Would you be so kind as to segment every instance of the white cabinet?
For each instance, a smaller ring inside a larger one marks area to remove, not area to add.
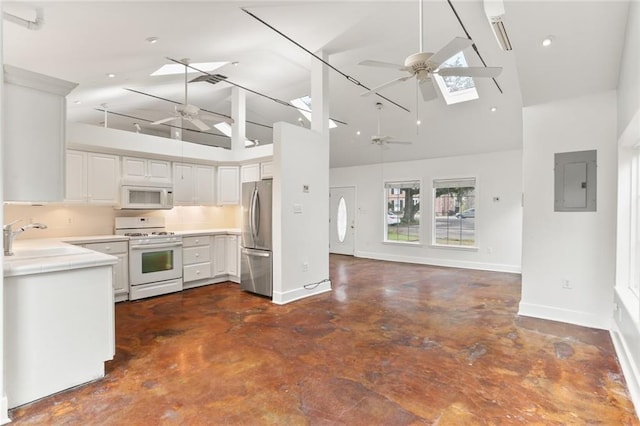
[[[234,235],[226,235],[226,271],[232,281],[235,276],[235,278],[239,277],[240,273],[239,266],[239,240],[238,236]]]
[[[238,282],[240,274],[239,258],[239,237],[236,235],[215,235],[213,238],[214,261],[213,262],[215,277],[225,276],[232,281]]]
[[[241,183],[260,181],[260,164],[256,163],[257,164],[252,164],[242,165],[240,173],[241,179]]]
[[[115,155],[68,150],[66,156],[66,191],[65,201],[107,205],[114,205],[118,203],[119,195],[119,158]]]
[[[261,179],[269,179],[273,178],[273,162],[269,161],[270,162],[264,162],[260,163],[261,173],[260,172]]]
[[[170,184],[172,183],[170,161],[129,157],[122,157],[122,175],[123,179],[135,181],[146,181],[158,183]]]
[[[217,200],[219,205],[236,205],[240,203],[240,191],[239,168],[238,166],[219,166],[218,169],[217,192],[218,196]]]
[[[213,263],[214,269],[214,276],[219,276],[226,275],[226,270],[227,266],[226,261],[226,235],[216,235],[213,237],[214,259]]]
[[[196,236],[194,237],[187,237],[183,238],[183,275],[184,289],[198,285],[207,284],[210,282],[201,283],[197,281],[206,280],[212,277],[211,244],[211,236]]]
[[[3,151],[2,160],[4,191],[4,201],[51,202],[60,202],[64,200],[65,182],[65,147],[66,95],[78,85],[4,64],[3,110],[0,120],[3,124]]]
[[[215,205],[215,188],[214,184],[215,178],[215,168],[211,166],[203,165],[178,163],[174,163],[174,205]]]
[[[116,302],[128,300],[129,296],[129,284],[128,251],[128,241],[116,241],[114,242],[108,242],[79,244],[85,248],[117,257],[118,260],[113,269],[113,286],[115,303]]]

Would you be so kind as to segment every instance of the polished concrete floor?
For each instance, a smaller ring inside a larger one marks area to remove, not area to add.
[[[332,292],[282,306],[273,305],[269,300],[240,291],[236,284],[225,283],[135,302],[119,303],[116,308],[117,355],[107,366],[106,378],[12,410],[13,424],[120,425],[318,424],[375,425],[433,424],[446,425],[475,424],[638,424],[608,332],[516,316],[520,292],[520,275],[423,266],[331,256]]]

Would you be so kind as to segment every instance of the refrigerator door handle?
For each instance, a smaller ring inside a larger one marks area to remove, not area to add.
[[[257,218],[254,229],[255,229],[255,237],[257,241],[257,239],[260,233],[261,211],[260,195],[257,189],[256,191],[256,195],[255,199],[254,212]]]
[[[257,224],[257,210],[259,213],[258,192],[257,186],[253,191],[251,199],[251,204],[250,208],[251,210],[250,225],[252,237],[254,241],[254,245],[258,237],[258,232],[259,232]]]
[[[242,248],[242,254],[249,255],[247,256],[264,257],[270,257],[272,253],[268,252],[252,250],[244,248],[243,250]]]

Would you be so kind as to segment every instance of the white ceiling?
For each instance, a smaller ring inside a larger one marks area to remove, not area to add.
[[[154,77],[148,75],[167,62],[166,57],[178,59],[189,58],[192,62],[239,61],[215,71],[227,76],[230,81],[285,101],[309,94],[310,64],[313,59],[307,53],[243,12],[242,6],[312,51],[325,50],[331,64],[371,88],[402,75],[397,71],[356,65],[367,58],[402,64],[405,57],[418,51],[418,1],[364,1],[134,2],[130,1],[88,2],[3,2],[4,11],[29,19],[35,19],[34,7],[42,7],[45,21],[43,28],[33,32],[5,20],[3,27],[4,62],[80,84],[68,97],[68,120],[101,125],[105,115],[95,109],[106,103],[108,111],[140,117],[132,120],[109,114],[108,126],[135,132],[134,122],[141,124],[143,133],[168,134],[169,127],[146,124],[169,115],[174,109],[170,103],[122,90],[128,87],[182,102],[184,94],[183,75]],[[616,88],[628,6],[626,1],[529,1],[505,0],[506,26],[515,50],[506,53],[498,47],[484,13],[482,0],[451,0],[488,66],[503,66],[503,72],[497,79],[504,93],[500,93],[491,79],[475,79],[480,99],[447,107],[442,99],[426,102],[416,97],[415,81],[411,80],[379,92],[410,110],[410,114],[386,102],[381,114],[381,133],[414,142],[410,145],[394,145],[384,150],[367,142],[376,132],[376,97],[359,97],[362,90],[334,71],[330,71],[330,115],[349,124],[331,130],[331,167],[411,159],[450,156],[520,148],[522,143],[521,106]],[[436,51],[454,37],[465,35],[446,0],[424,1],[424,50]],[[205,109],[231,115],[231,85],[227,83],[210,84],[202,82],[189,84],[189,102]],[[247,119],[270,126],[277,121],[298,122],[299,112],[249,92],[247,96]],[[184,140],[228,147],[229,138],[184,132]],[[270,128],[247,124],[247,137],[270,144],[272,136]],[[546,50],[539,45],[545,35],[554,35],[555,43]],[[476,54],[470,49],[464,53],[471,65],[481,65]],[[157,44],[145,42],[147,37],[159,37]],[[416,116],[422,124],[416,127]]]

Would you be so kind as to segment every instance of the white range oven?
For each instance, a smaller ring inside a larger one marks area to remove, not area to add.
[[[115,219],[116,224],[115,231],[117,235],[124,235],[129,237],[129,260],[130,300],[134,300],[179,291],[183,289],[182,273],[183,269],[182,254],[182,237],[164,230],[164,218],[154,217],[119,217]]]

